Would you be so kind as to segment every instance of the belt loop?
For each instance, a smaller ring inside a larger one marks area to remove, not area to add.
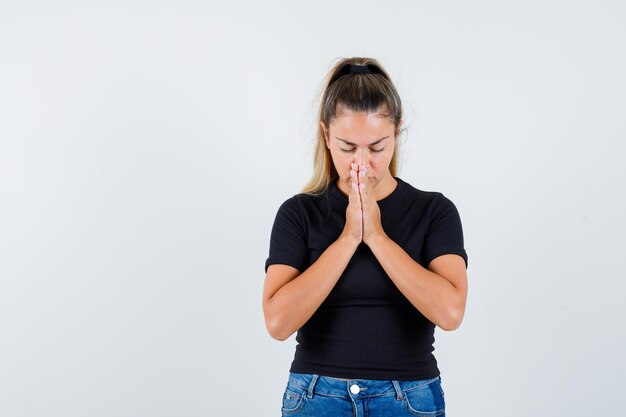
[[[319,377],[319,375],[317,374],[313,374],[313,376],[308,388],[307,398],[312,398],[314,387]]]
[[[401,400],[403,399],[403,395],[402,390],[398,381],[396,380],[392,380],[392,382],[396,391],[397,395],[397,400]]]

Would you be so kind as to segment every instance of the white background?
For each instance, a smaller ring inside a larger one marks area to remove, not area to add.
[[[277,416],[295,346],[295,335],[283,343],[272,339],[264,327],[261,298],[271,228],[278,205],[301,190],[310,175],[318,98],[323,78],[337,58],[349,56],[374,56],[387,68],[403,100],[407,132],[402,136],[401,178],[418,188],[443,192],[460,210],[469,260],[469,293],[464,322],[455,332],[436,331],[435,348],[450,416],[610,416],[626,414],[622,396],[626,334],[624,307],[626,101],[626,3],[622,1],[403,1],[230,2],[226,5],[202,1],[1,1],[0,9],[0,416]]]

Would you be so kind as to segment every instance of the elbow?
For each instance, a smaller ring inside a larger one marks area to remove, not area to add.
[[[266,322],[266,327],[269,334],[273,339],[280,341],[284,341],[288,339],[291,335],[291,334],[285,331],[283,326],[281,326],[275,321]]]
[[[275,340],[280,341],[284,341],[288,339],[289,337],[289,336],[278,334],[276,335],[271,335]]]
[[[451,311],[447,316],[445,320],[442,321],[439,325],[440,329],[447,331],[451,331],[455,330],[459,328],[462,322],[463,318],[463,311],[458,309]]]
[[[267,324],[266,327],[267,327],[267,331],[273,339],[277,340],[281,342],[287,340],[292,333],[286,332],[283,327],[272,324]]]
[[[265,323],[266,329],[271,337],[276,340],[281,341],[288,340],[292,333],[287,332],[284,324],[279,315],[275,314],[269,314],[266,308],[265,313]]]

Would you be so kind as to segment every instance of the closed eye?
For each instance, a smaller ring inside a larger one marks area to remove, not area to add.
[[[344,152],[349,153],[354,151],[357,148],[347,149],[339,148]],[[384,148],[377,150],[371,149],[371,151],[376,153],[381,152],[385,149]]]

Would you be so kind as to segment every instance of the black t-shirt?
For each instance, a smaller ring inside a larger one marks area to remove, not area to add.
[[[336,284],[328,296],[312,316],[297,332],[297,346],[290,372],[301,373],[314,373],[338,378],[404,380],[429,379],[440,374],[433,351],[435,325],[418,311],[395,286],[367,245],[361,243]],[[454,204],[440,192],[419,190],[395,176],[398,183],[392,193],[378,202],[384,232],[425,269],[432,259],[444,254],[459,254],[467,262],[460,216]],[[297,194],[285,201],[278,210],[271,233],[269,255],[265,263],[265,271],[272,264],[288,264],[303,272],[338,238],[344,228],[348,198],[333,181],[322,195]]]

